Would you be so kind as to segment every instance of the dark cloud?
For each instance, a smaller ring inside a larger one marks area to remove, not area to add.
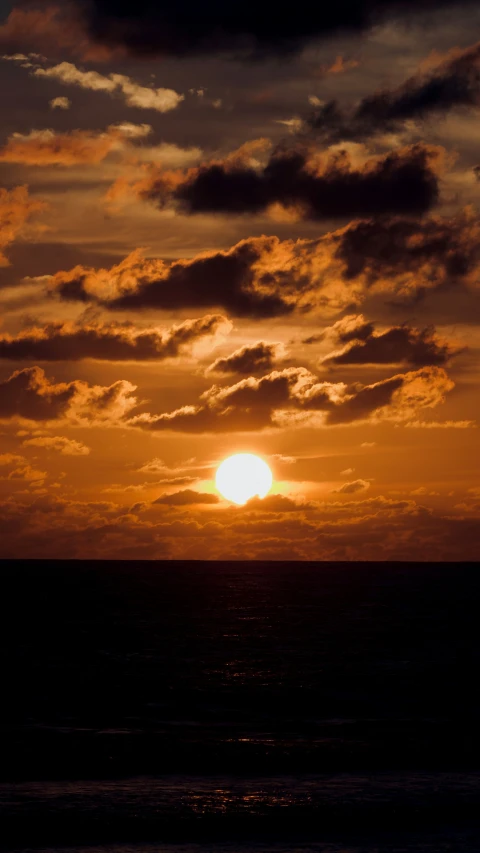
[[[295,424],[297,419],[319,412],[325,425],[334,425],[386,418],[398,422],[404,421],[420,409],[434,407],[443,401],[445,394],[455,385],[441,368],[429,367],[403,374],[369,385],[323,382],[305,368],[293,367],[275,371],[259,379],[252,377],[226,387],[213,386],[202,395],[200,404],[185,406],[172,412],[159,414],[143,413],[132,418],[129,422],[132,426],[154,431],[169,430],[187,433],[200,433],[245,432]]]
[[[261,341],[254,344],[242,347],[227,357],[218,359],[208,368],[208,372],[213,372],[221,374],[235,374],[252,375],[272,369],[277,359],[279,351],[279,345],[271,342],[271,344]]]
[[[405,324],[393,327],[381,333],[375,333],[371,324],[359,325],[359,335],[354,330],[339,336],[340,342],[351,341],[350,345],[341,352],[331,354],[323,359],[323,363],[335,365],[364,364],[398,364],[405,363],[415,367],[421,367],[429,365],[445,365],[457,351],[447,342],[442,340],[436,336],[434,328],[416,329]]]
[[[247,512],[276,513],[283,513],[302,512],[315,509],[315,504],[301,499],[296,500],[284,495],[276,494],[278,495],[269,495],[264,498],[255,497],[246,502],[240,509]],[[238,507],[235,511],[238,513]]]
[[[455,49],[444,59],[412,76],[397,88],[383,89],[363,99],[351,113],[343,112],[335,101],[330,101],[313,114],[309,121],[310,126],[317,131],[330,143],[344,140],[366,138],[377,133],[396,132],[406,120],[422,120],[434,115],[443,114],[454,108],[465,107],[478,107],[480,103],[480,42],[464,50]]]
[[[0,25],[0,44],[6,53],[26,53],[33,51],[38,59],[38,52],[49,56],[75,55],[90,61],[102,61],[121,51],[95,43],[88,33],[79,13],[80,4],[69,0],[64,0],[60,3],[49,0],[17,0],[7,18]]]
[[[42,370],[36,367],[14,372],[11,377],[0,383],[0,418],[10,418],[16,416],[38,421],[54,419],[66,413],[75,395],[76,389],[74,383],[62,384],[50,383]]]
[[[94,45],[103,45],[111,49],[123,48],[134,56],[157,56],[168,55],[176,57],[217,54],[250,59],[292,55],[314,40],[343,32],[362,32],[380,22],[453,5],[452,0],[397,0],[340,0],[336,3],[313,5],[303,4],[292,9],[288,15],[275,14],[270,4],[248,0],[234,7],[218,1],[201,6],[189,0],[182,0],[174,4],[162,4],[149,0],[73,0],[65,6],[77,9],[83,22],[78,38],[81,42],[82,30],[88,33],[89,41]],[[22,6],[49,4],[24,0]],[[67,31],[67,45],[71,47],[71,34]]]
[[[475,288],[478,282],[480,250],[480,225],[476,214],[468,210],[450,218],[431,217],[419,220],[395,217],[356,221],[314,240],[284,240],[271,236],[251,237],[224,251],[202,253],[191,259],[167,263],[159,259],[145,259],[136,251],[111,269],[97,269],[79,265],[70,270],[58,272],[51,280],[49,291],[64,300],[98,303],[113,310],[138,311],[153,309],[164,310],[209,308],[225,310],[233,316],[263,318],[280,316],[318,306],[342,310],[362,301],[370,289],[380,290],[391,298],[416,299],[431,291],[453,287]],[[306,339],[310,344],[322,338],[315,335]],[[362,334],[370,334],[368,324]]]
[[[264,507],[279,496],[259,501],[253,512],[247,508],[216,507],[214,523],[208,510],[189,513],[189,519],[166,520],[163,512],[159,524],[141,517],[145,508],[143,502],[132,506],[101,502],[73,501],[45,495],[4,501],[0,505],[0,553],[2,557],[20,556],[24,558],[139,559],[139,554],[146,559],[176,558],[219,559],[261,559],[267,552],[272,559],[363,560],[477,560],[480,529],[480,518],[448,515],[428,510],[414,501],[393,501],[384,497],[353,501],[343,498],[334,502],[319,504],[309,513],[308,522],[294,513],[272,512],[271,518],[265,517],[269,510]],[[268,546],[272,552],[263,550]]]
[[[329,422],[333,424],[349,423],[363,420],[387,407],[392,403],[395,393],[401,390],[405,383],[405,377],[400,375],[371,385],[355,389],[340,406],[338,405],[329,412]]]
[[[346,343],[352,341],[365,340],[373,334],[375,327],[373,323],[365,321],[363,315],[348,315],[339,320],[331,327],[317,334],[312,335],[302,340],[302,344],[312,345],[324,341],[328,334],[333,334],[336,340],[342,343]]]
[[[365,321],[361,314],[354,319],[354,323],[349,323],[348,318],[344,318],[334,326],[338,340],[343,343],[347,343],[351,341],[364,341],[370,338],[374,331],[374,327],[373,323]]]
[[[66,383],[57,383],[48,379],[41,368],[36,366],[14,372],[10,377],[0,383],[0,420],[18,417],[34,421],[48,421],[65,418],[78,424],[106,423],[120,421],[134,408],[137,402],[131,395],[135,388],[131,383],[121,380],[107,387],[89,385],[85,382],[78,380]]]
[[[15,337],[8,335],[0,336],[0,359],[47,361],[75,361],[88,358],[100,360],[120,361],[125,360],[159,360],[179,356],[200,340],[214,336],[221,330],[229,330],[231,324],[222,315],[209,315],[196,320],[188,320],[167,330],[154,329],[138,330],[132,327],[115,324],[102,324],[78,326],[70,323],[51,323],[42,328],[27,329]]]
[[[286,289],[283,295],[273,275],[257,271],[256,266],[272,252],[279,242],[276,238],[260,237],[242,241],[228,251],[204,253],[191,260],[180,260],[169,265],[161,261],[140,259],[136,252],[111,271],[98,271],[78,266],[69,272],[59,273],[54,277],[53,291],[66,301],[100,302],[115,310],[139,310],[152,308],[171,310],[181,308],[222,307],[235,316],[246,316],[263,318],[278,316],[292,312],[295,306],[294,295]],[[135,282],[135,287],[122,292],[122,277],[127,271],[129,282]]]
[[[343,274],[348,279],[354,280],[362,277],[367,287],[376,285],[383,280],[392,292],[424,292],[430,289],[440,288],[456,283],[476,280],[479,256],[480,232],[478,218],[469,211],[450,218],[433,217],[419,221],[401,218],[361,221],[353,223],[340,233],[335,253],[337,258],[345,265]]]
[[[201,504],[210,505],[219,503],[219,499],[217,495],[206,493],[201,493],[190,489],[186,489],[172,494],[162,496],[153,502],[155,504],[171,506],[178,506],[199,505]]]
[[[162,207],[172,204],[185,213],[259,214],[275,204],[294,210],[301,218],[316,220],[336,218],[393,214],[423,214],[436,203],[438,195],[438,170],[442,149],[420,143],[368,161],[362,166],[354,166],[347,151],[332,154],[321,163],[316,151],[298,146],[289,148],[282,146],[275,150],[263,167],[257,168],[238,158],[229,158],[192,168],[182,176],[178,173],[152,172],[151,176],[138,185],[139,197],[158,203]]]
[[[301,341],[302,344],[310,345],[318,343],[324,340],[325,335],[323,334],[325,333],[318,333],[320,334],[316,334],[309,336]]]

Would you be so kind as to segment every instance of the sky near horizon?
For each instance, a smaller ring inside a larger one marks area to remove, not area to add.
[[[0,557],[63,558],[414,560],[477,560],[480,535],[479,373],[480,327],[480,150],[480,10],[475,3],[346,0],[321,9],[300,3],[282,17],[269,4],[246,2],[240,5],[80,0],[60,2],[0,2]],[[259,454],[273,470],[273,493],[236,508],[215,490],[215,470],[227,456],[244,452]]]

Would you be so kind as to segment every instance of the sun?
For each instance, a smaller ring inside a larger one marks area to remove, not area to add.
[[[233,455],[222,462],[216,473],[216,488],[224,498],[239,505],[243,505],[251,498],[257,496],[264,498],[271,489],[273,481],[272,473],[266,462],[256,455],[246,453]]]

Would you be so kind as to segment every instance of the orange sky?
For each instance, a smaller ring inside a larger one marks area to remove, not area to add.
[[[355,0],[337,22],[334,9],[324,22],[304,8],[286,33],[278,20],[265,28],[249,2],[236,20],[198,20],[187,0],[161,13],[144,2],[119,4],[95,0],[88,15],[77,0],[64,4],[0,3],[0,115],[0,557],[369,560],[476,560],[480,530],[479,432],[480,252],[478,119],[480,102],[480,46],[473,43],[480,19],[474,3],[452,8],[446,0],[433,12],[413,3],[415,14],[399,18],[386,1],[379,17],[370,3]],[[226,455],[239,452],[261,454],[275,474],[272,495],[238,508],[215,493],[215,470]]]

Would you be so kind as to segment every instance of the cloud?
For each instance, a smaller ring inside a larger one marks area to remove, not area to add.
[[[334,489],[334,493],[341,494],[353,494],[367,491],[370,487],[370,483],[365,480],[359,479],[354,481],[343,484],[339,489],[335,490]]]
[[[476,424],[474,420],[453,421],[449,420],[444,422],[428,421],[427,422],[421,421],[415,421],[404,424],[406,428],[423,429],[467,429],[476,428]]]
[[[0,476],[0,480],[4,480],[13,481],[17,480],[35,483],[43,482],[47,475],[46,473],[32,467],[24,457],[9,453],[0,455],[0,468],[12,469],[7,472],[6,476]]]
[[[195,465],[195,460],[188,460],[185,464],[172,467],[168,466],[163,460],[157,457],[146,463],[138,469],[139,472],[150,475],[156,476],[161,475],[161,479],[156,480],[154,483],[147,484],[149,488],[156,485],[188,485],[197,481],[201,478],[197,475],[205,468],[210,466]]]
[[[54,451],[66,456],[85,456],[90,454],[90,448],[78,441],[61,436],[48,437],[47,436],[28,439],[23,441],[23,446],[30,447],[36,447]]]
[[[139,197],[163,207],[172,205],[187,214],[209,213],[234,215],[263,213],[276,204],[292,210],[302,219],[318,220],[341,217],[373,216],[381,214],[423,214],[436,203],[438,196],[438,172],[442,167],[443,149],[419,143],[366,161],[362,166],[354,165],[347,150],[334,153],[321,159],[318,151],[304,146],[278,147],[263,166],[255,166],[240,156],[206,163],[183,172],[167,172],[155,169],[133,188]]]
[[[251,375],[260,373],[273,368],[277,358],[281,355],[283,348],[281,344],[260,341],[252,345],[247,345],[237,350],[228,357],[218,359],[208,368],[208,372],[223,374],[236,374]]]
[[[161,458],[156,457],[148,462],[138,469],[139,472],[151,474],[155,475],[162,474],[173,471],[172,470]],[[175,471],[176,473],[176,469],[172,469]]]
[[[278,494],[279,495],[269,495],[262,499],[257,496],[250,499],[241,508],[235,508],[235,512],[241,511],[248,512],[275,513],[281,513],[304,512],[315,508],[316,505],[303,499],[296,499],[286,496]]]
[[[91,385],[79,380],[61,383],[49,380],[42,369],[36,366],[14,372],[9,378],[0,382],[0,421],[15,418],[44,422],[63,420],[80,425],[89,426],[95,424],[112,424],[120,422],[129,415],[138,402],[132,395],[136,387],[123,379],[108,386]]]
[[[123,49],[133,56],[172,56],[182,58],[200,55],[214,55],[227,56],[246,60],[288,56],[299,52],[307,45],[322,37],[330,37],[337,33],[364,32],[376,24],[400,17],[409,17],[432,8],[429,0],[405,0],[400,4],[392,0],[350,0],[317,8],[306,4],[296,7],[295,13],[286,17],[273,14],[270,7],[248,0],[233,9],[226,5],[215,5],[199,8],[187,0],[168,5],[161,5],[145,0],[119,6],[117,0],[92,0],[88,3],[76,0],[72,9],[78,9],[83,31],[93,45],[102,45],[113,50]],[[435,8],[452,6],[452,0],[440,0]]]
[[[63,62],[49,68],[37,67],[33,72],[34,76],[55,79],[66,85],[71,85],[92,91],[103,92],[113,96],[122,95],[127,106],[143,109],[148,109],[163,113],[176,109],[183,100],[184,96],[171,89],[163,88],[153,88],[142,86],[125,75],[113,73],[105,75],[95,71],[83,71],[70,62]]]
[[[24,457],[20,456],[10,453],[0,454],[0,467],[10,466],[15,465],[24,461]]]
[[[55,109],[68,110],[71,106],[71,102],[69,98],[61,96],[49,100],[50,108]]]
[[[210,505],[219,503],[219,499],[217,495],[206,493],[201,493],[190,489],[186,489],[169,495],[164,495],[153,502],[155,504],[171,506],[184,506],[200,504]]]
[[[307,519],[295,506],[292,499],[271,496],[253,507],[233,508],[222,505],[188,510],[188,518],[172,513],[157,515],[153,507],[147,514],[144,502],[123,505],[106,501],[82,501],[43,495],[27,495],[23,493],[0,503],[0,556],[30,558],[139,559],[139,554],[144,558],[209,559],[261,559],[267,552],[273,559],[326,560],[433,560],[475,560],[480,530],[479,517],[452,517],[421,506],[412,498],[394,501],[381,496],[373,499],[349,500],[348,496],[308,507]],[[280,511],[268,506],[280,498]]]
[[[229,332],[232,324],[223,315],[208,315],[196,320],[188,320],[165,330],[154,328],[139,331],[133,327],[113,323],[107,324],[77,325],[67,322],[51,323],[42,328],[27,329],[16,336],[0,335],[0,359],[43,361],[76,361],[89,358],[98,360],[125,361],[159,360],[178,356],[190,351],[195,344]]]
[[[358,60],[352,59],[346,59],[341,55],[337,55],[336,59],[330,66],[326,66],[323,70],[325,74],[341,74],[347,71],[359,66]]]
[[[109,269],[97,269],[81,266],[57,273],[51,280],[50,290],[63,300],[98,303],[114,310],[140,311],[151,309],[167,310],[208,308],[223,309],[233,316],[264,318],[320,308],[323,315],[361,304],[369,294],[387,294],[400,300],[417,300],[427,293],[455,286],[473,290],[477,288],[480,274],[480,223],[476,214],[467,210],[452,218],[432,217],[420,220],[389,218],[355,221],[346,226],[315,239],[282,240],[273,236],[252,237],[241,241],[228,250],[201,253],[193,258],[168,263],[156,258],[145,259],[138,250]],[[353,326],[354,337],[371,334],[373,325],[368,323],[363,331]],[[306,338],[309,343],[321,340],[324,333]]]
[[[332,326],[327,332],[331,332],[336,338],[340,342],[344,344],[353,341],[364,341],[369,339],[372,335],[375,328],[373,323],[365,320],[362,314],[358,315],[347,315],[343,317]]]
[[[420,221],[398,218],[354,222],[340,233],[336,253],[337,258],[344,263],[344,277],[351,282],[361,280],[366,288],[389,291],[402,296],[422,295],[430,290],[439,289],[461,282],[474,286],[478,276],[480,230],[477,215],[468,209],[451,218],[433,217]]]
[[[196,405],[187,405],[172,412],[158,414],[142,413],[134,416],[129,422],[132,426],[154,431],[167,430],[187,433],[244,432],[289,425],[299,421],[307,425],[317,414],[324,426],[347,424],[364,421],[375,422],[385,420],[400,422],[411,419],[421,409],[435,407],[444,401],[445,395],[455,386],[443,369],[436,367],[429,367],[399,375],[369,385],[322,382],[306,368],[292,367],[278,370],[258,379],[250,377],[230,386],[213,386],[202,395],[200,403]]]
[[[24,235],[27,222],[37,213],[45,210],[48,205],[30,197],[27,187],[18,186],[10,190],[0,187],[0,267],[7,266],[9,262],[4,253],[4,249],[18,238]]]
[[[192,260],[181,260],[168,264],[162,260],[152,259],[144,260],[139,252],[135,252],[118,265],[109,270],[95,270],[79,266],[68,272],[59,272],[52,280],[51,289],[58,297],[71,301],[96,302],[118,310],[167,309],[213,307],[223,308],[234,316],[273,317],[294,311],[296,293],[285,288],[285,295],[281,295],[276,280],[269,281],[264,263],[279,244],[278,238],[261,237],[244,240],[228,251],[202,253]]]
[[[28,464],[22,466],[11,471],[8,476],[8,481],[13,481],[17,480],[21,481],[25,481],[29,483],[33,483],[37,486],[43,483],[47,476],[46,472],[34,468]]]
[[[480,42],[463,50],[457,48],[450,51],[446,58],[433,60],[399,86],[395,88],[380,90],[362,100],[351,113],[342,112],[334,100],[324,105],[310,118],[310,124],[329,143],[355,139],[364,139],[377,133],[393,133],[401,129],[403,123],[409,120],[424,120],[434,115],[438,116],[456,108],[480,106]]]
[[[459,350],[454,349],[449,343],[440,339],[432,327],[419,330],[405,324],[392,327],[383,332],[375,333],[372,324],[366,323],[361,317],[345,318],[339,323],[345,325],[351,319],[355,322],[361,321],[357,329],[353,328],[347,332],[337,331],[340,342],[351,341],[342,351],[329,354],[321,360],[325,365],[386,364],[400,364],[405,363],[415,367],[421,367],[429,365],[445,365]]]
[[[24,55],[30,51],[38,51],[49,56],[57,56],[67,53],[91,61],[103,61],[116,55],[121,55],[123,51],[104,47],[100,43],[95,44],[86,32],[81,20],[72,3],[64,2],[56,6],[51,1],[31,3],[27,0],[22,3],[17,3],[0,27],[0,45],[6,50],[12,53],[22,51]],[[20,55],[14,58],[21,60]],[[30,58],[24,56],[24,60]]]
[[[64,133],[57,133],[51,129],[31,130],[28,134],[14,133],[0,151],[0,162],[39,166],[58,165],[69,166],[79,164],[96,164],[101,162],[113,151],[122,149],[124,143],[134,138],[142,138],[152,131],[150,125],[125,125],[110,126],[105,132],[75,130]]]

